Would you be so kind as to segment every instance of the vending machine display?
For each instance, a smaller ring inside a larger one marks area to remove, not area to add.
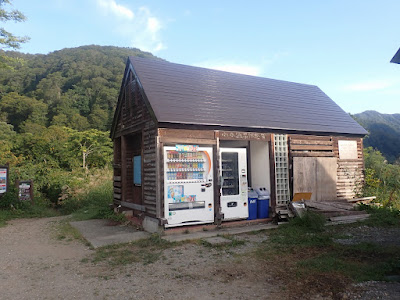
[[[164,208],[165,216],[168,221],[167,227],[180,226],[190,224],[212,223],[214,220],[214,204],[212,154],[212,147],[201,147],[194,145],[177,145],[174,147],[164,147]]]
[[[247,165],[246,148],[220,148],[221,192],[221,211],[224,215],[224,220],[241,219],[248,218],[248,201],[247,192],[248,188],[247,177]]]

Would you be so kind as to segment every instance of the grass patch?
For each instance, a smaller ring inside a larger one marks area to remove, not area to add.
[[[245,244],[245,241],[243,240],[238,240],[235,236],[231,235],[218,235],[226,239],[230,240],[230,242],[228,243],[214,244],[214,245],[205,240],[199,240],[199,243],[204,246],[207,247],[214,248],[222,250],[228,250]]]
[[[360,205],[360,209],[367,211],[370,215],[370,217],[362,222],[365,225],[372,227],[400,227],[400,210],[394,209],[395,208],[379,207],[363,205]]]
[[[180,245],[182,243],[171,242],[161,239],[160,235],[154,234],[148,238],[139,240],[133,243],[113,245],[108,246],[97,249],[92,259],[93,263],[107,262],[109,265],[114,267],[126,265],[139,262],[143,263],[144,265],[151,264],[159,260],[162,256],[164,250],[173,247]]]
[[[68,201],[63,208],[63,212],[73,211],[72,216],[72,220],[79,221],[91,219],[107,219],[119,222],[127,221],[125,215],[121,214],[116,214],[110,207],[113,197],[113,182],[110,180],[105,180],[98,185],[90,187],[90,189],[79,196],[73,200]]]
[[[57,240],[67,240],[65,241],[79,240],[88,245],[90,245],[88,243],[77,229],[70,225],[69,221],[71,221],[69,219],[65,219],[61,221],[54,225],[53,230],[54,235]]]
[[[351,280],[357,282],[373,280],[385,280],[385,276],[396,273],[400,270],[400,255],[398,247],[384,248],[375,244],[365,243],[354,245],[336,245],[327,251],[307,259],[298,261],[299,272],[302,276],[310,272],[318,274],[329,273],[338,273]]]
[[[297,218],[291,219],[289,223],[282,225],[277,229],[271,230],[267,244],[268,245],[273,245],[274,250],[279,251],[283,250],[286,251],[293,248],[312,247],[325,247],[331,245],[333,242],[330,233],[326,232],[325,223],[325,218],[318,214],[311,212],[307,212],[303,218]],[[263,250],[258,254],[262,256]]]
[[[49,217],[60,216],[59,212],[51,208],[44,206],[38,205],[34,205],[29,202],[23,202],[14,209],[0,209],[0,227],[5,226],[9,220],[21,218],[34,218]]]
[[[371,215],[370,220],[361,223],[337,226],[324,226],[324,219],[308,212],[305,219],[295,218],[287,224],[269,232],[269,238],[258,247],[255,252],[256,259],[274,272],[278,278],[282,279],[296,297],[305,297],[315,293],[321,293],[327,296],[340,298],[341,294],[347,287],[349,283],[373,280],[385,280],[386,276],[400,273],[400,247],[392,246],[383,246],[376,243],[340,244],[334,242],[335,239],[342,238],[346,229],[351,227],[353,231],[355,226],[363,225],[363,231],[366,226],[398,226],[400,218],[398,211],[383,209],[373,209],[369,211]]]
[[[58,198],[57,205],[53,204],[57,209],[52,208],[49,201],[42,197],[35,197],[35,206],[28,202],[19,202],[17,198],[17,190],[13,189],[0,198],[0,226],[4,226],[8,220],[19,218],[50,217],[52,216],[72,214],[72,219],[77,221],[81,220],[96,219],[107,219],[119,222],[127,221],[125,215],[121,214],[115,214],[109,205],[113,202],[113,193],[112,170],[107,168],[96,170],[88,176],[83,178],[77,175],[71,182],[75,182],[71,187],[66,184],[52,197],[56,199]]]

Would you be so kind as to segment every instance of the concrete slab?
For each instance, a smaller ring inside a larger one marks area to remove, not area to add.
[[[82,221],[70,222],[71,226],[77,229],[90,244],[95,248],[97,248],[114,244],[126,243],[149,237],[151,235],[146,232],[137,230],[133,227],[129,226],[109,226],[109,220],[103,220],[96,219],[92,220],[88,220]]]
[[[192,240],[208,238],[216,236],[225,234],[230,235],[252,232],[269,229],[277,228],[279,226],[272,224],[255,224],[257,225],[252,225],[240,227],[232,227],[213,230],[207,231],[202,231],[190,233],[174,234],[164,236],[161,238],[171,242],[177,242],[187,240]]]

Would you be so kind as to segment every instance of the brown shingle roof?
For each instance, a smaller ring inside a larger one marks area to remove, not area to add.
[[[136,57],[129,58],[159,123],[166,123],[221,126],[238,128],[287,130],[328,133],[339,133],[359,135],[366,135],[366,131],[323,92],[315,86],[265,78],[226,72]]]

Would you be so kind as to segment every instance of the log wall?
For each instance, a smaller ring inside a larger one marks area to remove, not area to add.
[[[131,70],[125,78],[125,82],[121,92],[119,113],[115,129],[114,140],[114,202],[119,203],[123,202],[130,203],[135,203],[134,207],[152,217],[156,217],[156,172],[155,168],[156,162],[156,145],[157,125],[146,103],[143,92],[132,70]],[[141,203],[137,203],[133,198],[133,166],[132,161],[133,155],[142,154],[142,192]],[[141,136],[140,142],[136,137]],[[120,151],[120,155],[116,154]]]

